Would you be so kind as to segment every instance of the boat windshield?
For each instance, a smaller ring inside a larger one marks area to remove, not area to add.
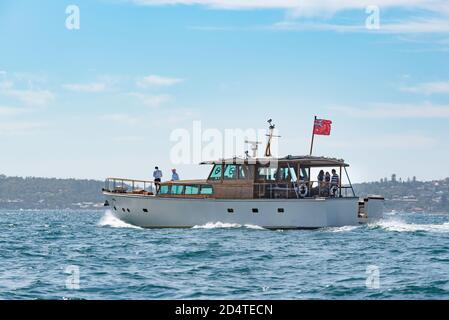
[[[221,180],[222,174],[222,167],[224,167],[220,164],[216,164],[213,168],[209,177],[209,180]]]
[[[237,179],[237,175],[238,173],[237,169],[237,165],[233,164],[229,164],[225,166],[224,175],[224,179],[226,180]]]

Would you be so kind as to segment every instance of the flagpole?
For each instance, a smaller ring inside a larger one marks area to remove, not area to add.
[[[313,126],[312,135],[310,150],[310,156],[312,155],[314,140],[314,134],[315,136],[314,132],[315,124],[317,117],[316,115],[314,118]]]

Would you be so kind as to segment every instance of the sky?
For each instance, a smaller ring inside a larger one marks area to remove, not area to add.
[[[421,181],[449,177],[449,0],[344,0],[340,1],[272,0],[94,0],[49,1],[0,0],[0,174],[20,176],[68,177],[102,179],[111,176],[147,179],[151,177],[154,166],[159,165],[167,177],[171,168],[177,167],[181,178],[203,178],[211,168],[197,165],[195,157],[183,164],[173,160],[174,133],[185,132],[185,141],[195,144],[193,129],[199,122],[202,129],[222,133],[227,129],[266,130],[268,119],[272,118],[278,130],[279,156],[308,154],[314,115],[333,121],[331,136],[315,136],[314,155],[344,158],[350,165],[349,172],[354,182],[373,181],[396,174],[404,179],[415,176]],[[238,149],[234,154],[243,155],[245,150]],[[265,136],[257,137],[265,143]]]

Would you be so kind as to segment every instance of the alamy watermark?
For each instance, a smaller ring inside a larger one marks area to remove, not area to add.
[[[193,121],[191,129],[182,128],[178,128],[172,131],[170,135],[170,141],[172,145],[170,152],[170,159],[173,164],[196,164],[207,160],[228,159],[232,162],[236,162],[244,160],[250,163],[254,158],[266,157],[258,162],[265,161],[270,164],[278,155],[278,145],[277,132],[273,130],[273,138],[269,139],[267,129],[257,129],[251,128],[243,129],[237,128],[220,130],[215,128],[203,128],[201,121]],[[270,156],[266,156],[268,149]],[[267,145],[269,140],[271,141],[268,147]]]
[[[68,265],[65,269],[65,273],[70,275],[66,278],[65,284],[66,288],[66,289],[73,290],[79,290],[80,288],[80,270],[79,266],[75,265]]]
[[[366,279],[365,284],[368,289],[379,289],[380,287],[380,269],[378,266],[374,265],[368,265],[366,269],[367,278]]]
[[[365,11],[368,16],[365,21],[365,27],[369,30],[379,30],[380,28],[380,10],[379,6],[374,5],[370,5],[366,7]]]
[[[80,28],[80,10],[79,6],[75,5],[68,5],[66,8],[65,12],[67,16],[65,21],[65,25],[68,30],[79,30]]]

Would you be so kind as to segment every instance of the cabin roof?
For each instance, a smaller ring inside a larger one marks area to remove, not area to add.
[[[348,167],[349,165],[342,159],[333,158],[320,156],[295,156],[289,155],[284,157],[278,158],[252,158],[246,159],[237,157],[225,159],[221,159],[208,161],[204,161],[200,163],[201,165],[210,164],[251,164],[267,164],[271,162],[276,162],[276,160],[279,164],[286,163],[292,164],[295,163],[300,163],[300,165],[314,167],[340,167],[338,166]]]

